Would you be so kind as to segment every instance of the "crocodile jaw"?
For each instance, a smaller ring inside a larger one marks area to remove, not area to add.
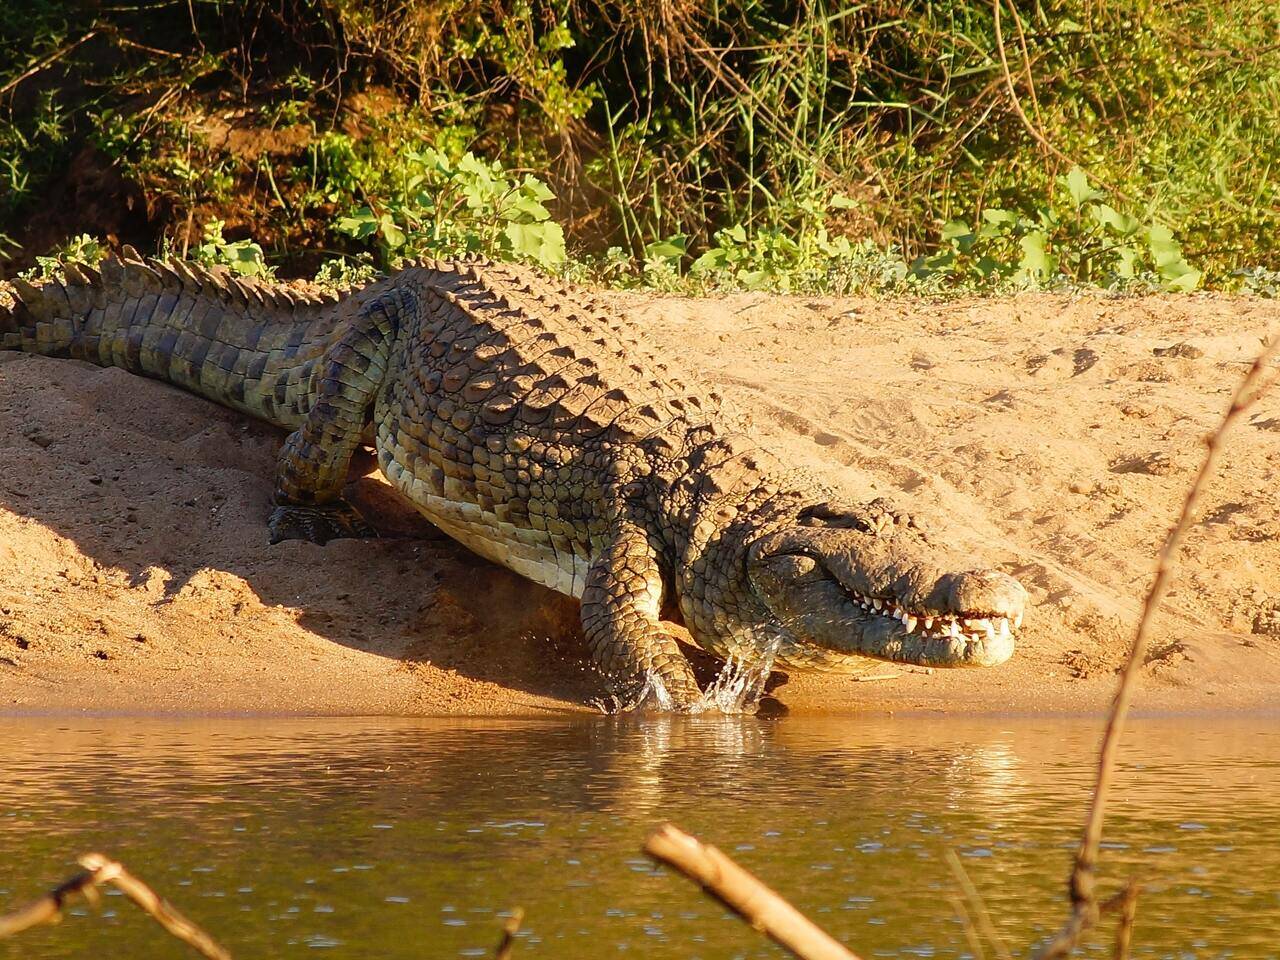
[[[749,550],[748,569],[752,587],[783,629],[785,660],[796,665],[829,668],[856,663],[855,657],[867,657],[935,667],[996,666],[1011,657],[1026,605],[1026,592],[1015,579],[993,570],[946,571],[928,559],[934,551],[921,536],[904,530],[893,534],[860,529],[812,527],[801,524],[758,539]]]

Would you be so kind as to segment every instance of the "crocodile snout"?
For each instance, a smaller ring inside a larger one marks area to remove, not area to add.
[[[932,543],[910,532],[885,537],[881,532],[844,528],[799,526],[760,540],[753,551],[753,583],[800,649],[805,643],[837,655],[871,657],[938,667],[995,666],[1011,657],[1025,613],[1027,593],[1015,578],[991,569],[955,570]],[[819,664],[825,659],[816,652],[806,659]]]

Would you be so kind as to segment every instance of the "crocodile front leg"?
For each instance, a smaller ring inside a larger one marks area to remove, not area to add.
[[[633,523],[621,523],[616,528],[613,537],[589,569],[582,597],[582,621],[594,664],[603,672],[608,689],[622,709],[637,707],[650,700],[663,707],[690,711],[702,697],[689,664],[672,636],[662,628],[659,619],[663,586],[657,553],[645,532]]]
[[[302,426],[287,438],[279,458],[275,494],[276,506],[268,521],[272,544],[289,539],[301,539],[321,544],[337,538],[378,536],[376,532],[342,496],[352,457],[362,437],[374,399],[383,382],[397,331],[398,306],[382,298],[366,305],[347,332],[322,356],[315,374],[314,402]]]

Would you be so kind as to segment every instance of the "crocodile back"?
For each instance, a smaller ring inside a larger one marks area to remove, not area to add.
[[[582,288],[554,281],[519,265],[486,263],[430,269],[426,284],[427,300],[416,368],[428,373],[443,393],[497,427],[514,422],[556,436],[626,443],[676,427],[703,423],[719,414],[721,398],[671,363],[676,347],[663,351],[613,307]]]
[[[519,266],[487,264],[425,264],[402,273],[403,286],[417,297],[373,413],[379,459],[388,478],[434,522],[479,553],[560,591],[580,596],[588,563],[600,542],[620,486],[645,474],[656,455],[674,457],[694,432],[713,431],[721,412],[721,398],[679,371],[634,326],[582,289],[552,281]]]

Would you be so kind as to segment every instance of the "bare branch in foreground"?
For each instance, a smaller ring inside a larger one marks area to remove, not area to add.
[[[1280,346],[1280,334],[1264,347],[1237,388],[1228,409],[1216,431],[1207,438],[1205,458],[1188,491],[1178,519],[1160,551],[1153,581],[1145,600],[1128,659],[1124,666],[1100,747],[1096,782],[1069,885],[1072,912],[1060,932],[1037,953],[1038,960],[1049,960],[1066,956],[1088,929],[1095,925],[1100,915],[1096,887],[1096,870],[1106,808],[1112,784],[1118,747],[1132,699],[1134,685],[1143,662],[1155,616],[1170,584],[1179,548],[1195,518],[1198,502],[1214,471],[1228,432],[1280,377],[1270,365]]]
[[[513,910],[511,915],[505,922],[502,937],[495,951],[494,960],[509,960],[513,952],[515,937],[521,926],[524,916],[524,910],[518,907]]]
[[[4,939],[36,925],[60,921],[64,905],[74,896],[94,897],[98,886],[109,883],[115,885],[129,899],[149,915],[170,934],[188,944],[208,960],[231,960],[231,955],[207,934],[154,892],[148,885],[131,874],[119,863],[97,853],[89,853],[79,859],[84,870],[68,879],[44,896],[9,914],[0,916],[0,939]]]
[[[644,850],[648,855],[673,867],[697,883],[754,927],[802,960],[859,960],[853,953],[814,924],[784,899],[716,848],[700,841],[670,824],[664,824],[653,831],[645,841]]]

